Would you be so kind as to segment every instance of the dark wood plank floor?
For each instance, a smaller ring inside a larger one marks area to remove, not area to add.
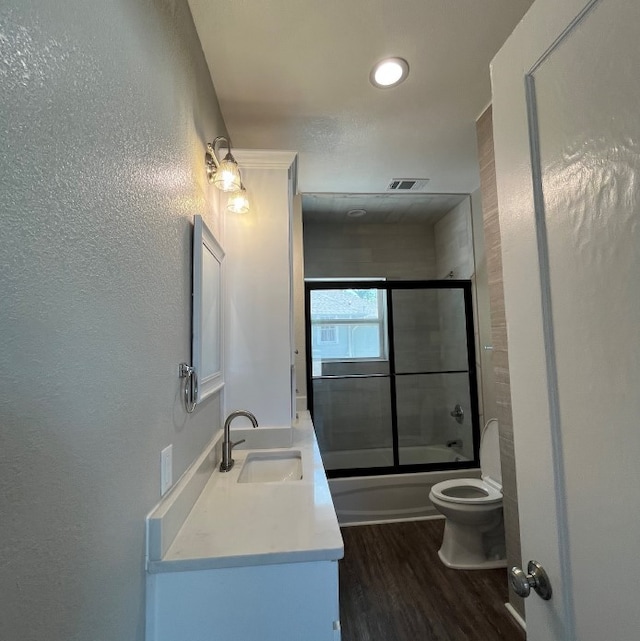
[[[526,635],[506,611],[504,604],[507,599],[507,579],[505,570],[472,571],[451,570],[442,564],[437,554],[441,542],[444,520],[432,520],[380,525],[342,528],[346,554],[340,565],[340,589],[342,641],[523,641]]]

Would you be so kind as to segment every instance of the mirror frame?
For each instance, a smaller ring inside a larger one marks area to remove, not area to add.
[[[198,403],[219,390],[224,386],[224,370],[222,346],[223,328],[223,261],[225,254],[222,248],[200,215],[194,215],[193,245],[192,338],[192,361],[196,376],[194,400]],[[211,336],[212,327],[205,325],[204,320],[210,310],[204,308],[205,302],[205,291],[214,287],[214,306],[217,300],[217,336]],[[200,375],[205,369],[207,356],[204,346],[212,343],[216,346],[219,368],[205,378]],[[205,252],[209,253],[219,265],[216,279],[208,278],[204,268]]]

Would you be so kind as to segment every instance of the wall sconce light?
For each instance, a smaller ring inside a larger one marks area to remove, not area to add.
[[[242,182],[239,189],[231,193],[229,196],[227,204],[227,208],[231,213],[243,214],[248,212],[250,208],[250,204],[247,192]]]
[[[230,145],[228,139],[223,136],[219,136],[211,143],[207,143],[207,151],[205,155],[206,170],[209,182],[214,184],[217,188],[225,192],[235,192],[241,189],[241,180],[238,165],[230,151]],[[217,146],[223,140],[226,144],[228,152],[225,157],[219,162],[216,154]]]

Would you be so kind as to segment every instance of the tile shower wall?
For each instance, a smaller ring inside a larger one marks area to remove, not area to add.
[[[436,274],[439,279],[455,278],[473,281],[475,275],[474,246],[471,212],[471,199],[467,198],[437,222],[434,228],[436,255]],[[450,292],[439,292],[438,306],[440,314],[441,347],[443,361],[449,363],[448,369],[462,369],[467,367],[467,353],[463,348],[465,339],[465,327],[459,320],[464,317],[464,301]],[[447,411],[443,419],[452,423],[448,438],[462,439],[463,444],[462,454],[470,458],[473,458],[473,443],[470,434],[470,412],[467,411],[462,424],[456,422]],[[461,387],[459,385],[446,387],[446,407],[451,408],[459,402],[465,410],[470,410],[470,404],[468,386]],[[483,412],[482,393],[479,389],[479,421],[483,424]],[[476,350],[476,362],[480,362],[478,350],[478,337],[476,332],[475,340]],[[476,371],[479,386],[482,381],[481,371]],[[473,293],[475,300],[475,287]]]
[[[432,279],[435,273],[435,253],[433,227],[421,225],[389,225],[351,221],[346,224],[304,224],[304,278],[375,278],[400,279]],[[341,394],[329,394],[327,385],[315,383],[314,404],[317,416],[334,417],[317,430],[329,450],[357,450],[363,448],[376,448],[383,444],[390,446],[377,431],[382,428],[390,438],[391,430],[390,414],[383,413],[384,425],[377,419],[373,424],[361,414],[362,409],[370,406],[377,407],[375,395],[367,399],[365,390],[357,379],[340,381]],[[345,367],[334,364],[327,367],[325,373],[337,374],[345,372]],[[351,419],[345,422],[338,417],[343,413]],[[353,400],[358,398],[362,401],[357,404]],[[342,407],[341,398],[347,406]]]
[[[440,279],[452,278],[459,279],[471,279],[475,272],[473,246],[473,239],[470,198],[467,198],[436,223],[434,227],[434,239],[436,255],[436,274],[435,278]]]
[[[436,262],[433,226],[411,224],[399,225],[368,223],[352,221],[345,224],[304,224],[304,278],[365,278],[410,279],[434,279]],[[365,390],[360,379],[339,380],[341,395],[327,393],[333,386],[325,385],[326,381],[315,381],[314,415],[328,417],[320,427],[316,426],[322,444],[331,451],[344,450],[374,449],[382,446],[391,447],[391,424],[390,413],[381,410],[382,421],[365,416],[370,407],[378,408],[377,392],[369,387]],[[405,322],[399,317],[398,329],[406,338],[407,343],[415,344],[416,323],[420,317],[415,308],[406,308]],[[423,318],[422,323],[438,331],[437,315],[432,311],[431,317]],[[326,373],[343,373],[346,367],[335,364],[322,370]],[[409,413],[418,417],[420,400],[416,398],[416,407]],[[422,435],[422,424],[418,420],[415,429]],[[425,427],[424,438],[432,433],[430,427]],[[385,430],[388,442],[378,430]],[[343,411],[349,420],[342,420]],[[388,379],[379,379],[385,381],[388,389]],[[416,440],[421,437],[415,434]]]
[[[379,225],[353,222],[348,224],[306,224],[304,230],[305,278],[333,278],[384,277],[390,279],[406,279],[427,280],[436,278],[436,249],[434,227],[421,225]],[[460,326],[464,335],[464,312],[462,292],[447,296],[443,292],[414,290],[394,292],[394,323],[397,370],[405,372],[436,371],[442,368],[444,359],[459,361]],[[449,413],[458,401],[469,407],[468,384],[464,378],[436,376],[404,376],[399,387],[399,437],[401,446],[416,446],[462,438],[464,445],[463,455],[473,456],[470,432],[470,422],[460,427]],[[317,380],[314,398],[315,415],[326,417],[318,434],[326,447],[350,450],[380,447],[380,424],[358,418],[358,410],[353,399],[363,397],[362,385],[356,380],[343,380],[338,383],[342,394],[336,394],[337,381],[330,386]],[[461,255],[465,248],[471,253],[468,230],[465,242],[447,240],[447,235],[455,232],[469,210],[468,202],[465,207],[458,207],[447,215],[441,236],[442,244],[455,246],[446,255],[455,258],[457,268],[474,259]],[[460,313],[456,326],[447,327],[440,319],[438,304],[439,300],[450,302],[449,314]],[[323,374],[353,373],[353,365],[333,364],[323,366]],[[342,408],[349,420],[340,419],[342,412],[330,403],[347,403],[351,404]],[[466,349],[460,367],[466,368]],[[377,364],[376,371],[384,370]],[[360,373],[366,373],[359,364]],[[391,429],[389,416],[387,430]],[[443,335],[450,339],[442,342]]]
[[[457,290],[438,291],[438,305],[441,328],[441,350],[442,370],[468,370],[468,361],[464,298],[461,291]],[[442,404],[443,415],[440,420],[448,427],[447,441],[453,438],[463,441],[461,453],[468,458],[473,458],[473,447],[471,403],[468,375],[451,374],[447,376],[447,384],[443,387],[444,396]],[[458,403],[463,408],[464,414],[461,424],[449,413]]]
[[[359,223],[355,222],[346,224],[304,224],[304,254],[305,278],[344,278],[383,277],[389,279],[436,279],[436,259],[433,227],[413,224],[401,225]]]
[[[500,432],[500,444],[503,484],[505,528],[508,566],[522,566],[514,452],[506,320],[504,303],[500,231],[495,173],[492,118],[492,110],[490,106],[480,117],[476,123],[481,182],[483,212],[489,286],[493,345],[493,361],[496,383],[496,394]],[[514,608],[524,617],[524,602],[510,589],[509,599]]]
[[[467,374],[429,374],[397,377],[397,384],[399,447],[407,447],[434,444],[442,444],[454,439],[462,439],[463,447],[460,453],[469,458],[473,457],[473,446],[470,420],[460,426],[449,413],[457,402],[467,407],[470,405],[468,378]]]
[[[400,373],[410,373],[430,371],[438,371],[442,369],[442,361],[441,340],[442,335],[441,324],[438,311],[439,294],[438,290],[395,290],[393,294],[393,312],[395,359],[396,371]]]
[[[480,392],[479,406],[481,427],[488,420],[498,416],[492,355],[492,336],[490,310],[490,299],[485,246],[483,214],[481,200],[481,189],[471,193],[472,219],[475,265],[476,270],[473,279],[475,297],[474,302],[476,312],[474,316],[474,325],[476,352],[476,363]]]
[[[391,453],[392,441],[389,378],[372,378],[344,379],[322,379],[314,381],[314,407],[318,410],[314,422],[321,451],[328,452],[387,448]],[[388,465],[394,463],[391,457]]]

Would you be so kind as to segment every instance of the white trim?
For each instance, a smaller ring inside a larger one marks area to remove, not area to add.
[[[526,633],[526,622],[523,618],[515,609],[510,603],[505,603],[505,607],[509,613]]]
[[[197,378],[197,386],[196,403],[200,403],[206,398],[221,389],[224,385],[224,314],[223,310],[224,292],[224,271],[223,262],[225,253],[213,234],[200,215],[194,215],[193,242],[193,274],[192,297],[192,364],[195,369]],[[204,254],[205,248],[218,264],[217,284],[218,288],[218,332],[217,343],[219,366],[218,370],[204,378],[202,374],[204,367],[204,337],[206,329],[204,323],[204,287],[213,283],[204,283]]]
[[[386,277],[359,277],[355,278],[337,277],[332,278],[305,278],[304,281],[307,282],[369,282],[383,282],[387,280]]]
[[[232,152],[239,165],[241,170],[258,168],[267,169],[287,169],[293,165],[297,157],[297,152],[293,151],[259,150],[236,149],[234,148]]]

